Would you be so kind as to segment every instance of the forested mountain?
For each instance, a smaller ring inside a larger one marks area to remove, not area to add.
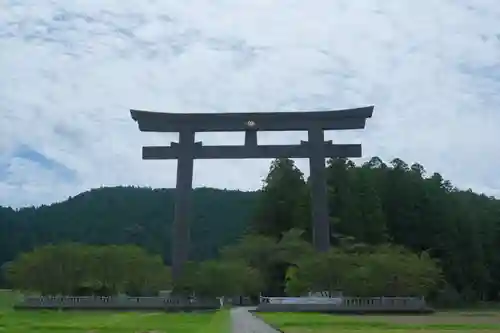
[[[426,175],[424,167],[417,163],[409,165],[398,158],[387,164],[376,156],[359,167],[348,159],[330,159],[326,167],[332,232],[332,245],[359,249],[366,246],[390,243],[401,245],[417,253],[425,251],[438,261],[444,273],[442,288],[470,300],[500,298],[500,201],[486,196],[456,189],[438,173]],[[168,263],[170,255],[170,227],[173,217],[173,191],[144,188],[119,187],[98,189],[83,193],[64,202],[37,208],[25,208],[18,211],[0,207],[0,263],[9,261],[19,253],[49,242],[73,241],[96,244],[117,244],[134,243],[164,257]],[[310,241],[310,211],[308,182],[290,159],[274,160],[261,192],[228,191],[202,188],[194,191],[194,219],[192,227],[192,257],[197,260],[215,257],[219,247],[236,242],[245,230],[279,240],[283,233],[291,229],[304,229],[304,239]]]
[[[130,187],[113,187],[96,189],[82,193],[61,203],[35,208],[23,208],[17,211],[7,208],[0,208],[0,264],[10,260],[17,254],[43,244],[70,241],[92,244],[136,244],[154,253],[161,254],[167,263],[170,261],[170,227],[173,221],[174,207],[173,190]],[[191,230],[192,244],[192,258],[199,260],[214,257],[221,246],[236,242],[247,226],[256,198],[256,193],[199,188],[194,191],[194,210]]]

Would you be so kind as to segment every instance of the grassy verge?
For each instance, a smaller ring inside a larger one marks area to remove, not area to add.
[[[153,313],[132,313],[80,312],[26,311],[22,312],[8,311],[0,314],[0,332],[19,333],[51,333],[55,332],[62,333],[144,333],[196,333],[200,332],[219,333],[228,333],[223,330],[218,330],[224,326],[222,315],[218,313],[214,314],[195,314],[191,313],[181,314]]]
[[[410,333],[430,333],[445,332],[449,333],[500,332],[500,312],[485,312],[483,316],[475,315],[471,316],[464,312],[457,313],[451,312],[427,316],[352,316],[317,314],[291,313],[278,313],[258,314],[262,319],[287,333],[334,333],[367,332],[376,333],[387,332]]]
[[[204,327],[199,330],[199,333],[230,333],[230,312],[227,308],[216,312],[213,316],[208,327]]]
[[[11,309],[12,308],[14,304],[21,300],[22,295],[18,292],[10,290],[1,290],[0,288],[0,311],[7,309]]]
[[[39,311],[15,311],[11,308],[20,298],[20,294],[14,291],[0,290],[0,333],[121,333],[229,333],[230,327],[229,310],[203,313],[169,313],[159,312],[155,313],[147,312],[89,312],[69,311],[63,312],[43,310]]]

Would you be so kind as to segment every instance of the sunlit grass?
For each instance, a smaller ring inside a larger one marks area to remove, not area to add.
[[[468,316],[466,312],[457,313],[447,312],[448,313],[425,316],[354,316],[319,314],[291,313],[262,313],[258,315],[273,326],[278,327],[286,333],[330,333],[369,332],[373,333],[386,332],[414,333],[418,332],[423,333],[429,333],[446,332],[450,333],[479,332],[500,332],[500,312],[485,312],[483,316],[477,313],[473,316]]]

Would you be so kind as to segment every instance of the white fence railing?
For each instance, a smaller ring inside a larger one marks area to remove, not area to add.
[[[331,298],[329,297],[310,297],[305,297],[260,297],[260,303],[281,304],[341,304],[344,298],[340,297]]]
[[[277,304],[329,304],[346,307],[381,307],[379,306],[390,307],[412,307],[425,305],[425,297],[342,297],[344,296],[336,297],[316,297],[306,296],[304,297],[260,297],[260,303]]]

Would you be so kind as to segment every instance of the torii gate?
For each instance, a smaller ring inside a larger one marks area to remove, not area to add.
[[[340,130],[363,129],[366,123],[366,119],[372,117],[374,106],[360,108],[328,111],[254,113],[164,113],[135,110],[130,111],[133,119],[138,123],[141,132],[179,132],[179,140],[167,146],[149,146],[143,147],[142,155],[144,160],[177,159],[177,177],[174,222],[172,228],[172,272],[174,281],[180,279],[182,268],[189,258],[191,197],[194,159],[305,158],[309,158],[311,190],[313,230],[313,244],[317,251],[328,251],[330,244],[330,237],[325,170],[325,157],[362,157],[361,144],[336,144],[324,140],[324,130]],[[257,131],[308,131],[308,140],[294,145],[258,145],[257,138]],[[236,131],[245,132],[245,144],[238,146],[218,145],[205,146],[200,142],[195,142],[195,133],[200,132],[233,132]]]

